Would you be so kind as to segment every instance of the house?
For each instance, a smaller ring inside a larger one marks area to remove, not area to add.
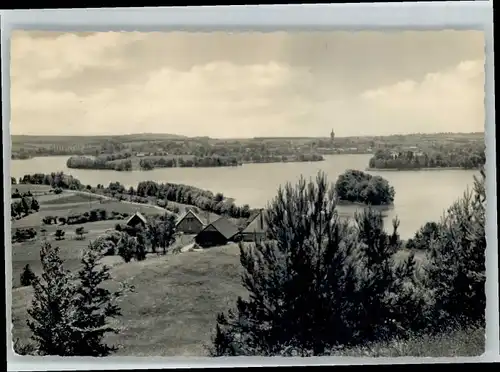
[[[227,244],[230,240],[236,240],[240,236],[240,232],[236,226],[226,218],[222,217],[204,227],[195,237],[195,242],[202,247],[208,247]]]
[[[184,233],[185,234],[198,234],[207,225],[207,221],[203,218],[198,216],[194,211],[190,210],[181,218],[180,218],[176,225],[176,230]]]
[[[139,212],[137,212],[129,218],[126,223],[127,226],[133,227],[135,228],[139,226],[143,228],[145,227],[147,223],[147,219]]]
[[[248,242],[259,242],[265,239],[267,230],[267,224],[265,218],[265,213],[262,208],[256,215],[251,218],[247,226],[241,233],[243,241]]]

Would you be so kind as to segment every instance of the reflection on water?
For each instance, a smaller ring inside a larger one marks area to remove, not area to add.
[[[248,204],[252,207],[263,207],[274,197],[279,186],[287,182],[296,182],[302,174],[306,179],[315,178],[319,170],[324,171],[331,182],[335,182],[338,176],[347,169],[365,170],[371,155],[333,155],[325,157],[325,162],[298,163],[248,164],[238,167],[204,168],[165,168],[148,171],[119,172],[107,170],[92,170],[70,169],[66,167],[67,156],[61,157],[46,157],[11,161],[11,176],[18,178],[26,174],[37,173],[49,173],[55,171],[63,171],[76,177],[84,184],[97,185],[117,181],[127,186],[135,186],[141,181],[147,180],[187,184],[222,193],[227,196],[235,198],[238,204]],[[437,170],[433,171],[368,172],[374,175],[380,175],[388,180],[396,191],[394,208],[387,210],[385,220],[388,224],[396,215],[401,221],[399,229],[402,238],[407,238],[413,235],[418,228],[428,221],[439,219],[443,213],[473,182],[473,175],[477,172],[468,170]],[[339,214],[351,217],[360,206],[339,206]]]

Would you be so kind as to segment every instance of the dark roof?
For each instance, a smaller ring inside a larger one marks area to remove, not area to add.
[[[133,219],[138,218],[145,224],[147,224],[147,219],[139,212],[137,212],[129,218],[126,223],[127,224],[129,224]]]
[[[218,231],[227,239],[229,239],[236,235],[239,231],[237,227],[231,222],[227,219],[223,217],[222,217],[217,220],[206,226],[202,231],[206,230],[209,226],[212,226]]]
[[[265,232],[266,228],[266,224],[265,211],[261,210],[252,217],[249,220],[249,222],[245,229],[241,232],[245,233],[264,232]],[[261,217],[262,219],[262,225],[264,226],[261,226]]]
[[[204,218],[203,219],[199,216],[192,210],[188,210],[184,215],[183,217],[179,219],[176,225],[176,226],[180,223],[189,215],[191,215],[197,219],[202,225],[206,225],[206,222]]]

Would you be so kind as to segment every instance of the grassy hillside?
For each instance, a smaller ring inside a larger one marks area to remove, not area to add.
[[[105,262],[113,265],[112,274],[115,281],[126,281],[135,287],[135,292],[127,295],[121,302],[123,317],[115,320],[115,324],[120,328],[120,334],[108,336],[107,341],[121,347],[116,355],[127,356],[203,356],[206,352],[205,348],[210,342],[217,312],[226,310],[233,305],[237,296],[246,296],[246,290],[241,286],[240,277],[239,251],[237,245],[231,244],[226,246],[199,251],[150,258],[145,261],[126,264],[113,262]],[[484,350],[484,329],[473,327],[434,337],[413,338],[403,343],[394,342],[385,344],[375,344],[370,347],[342,350],[338,355],[361,356],[453,356],[480,355]],[[32,292],[30,287],[13,289],[13,336],[27,342],[29,337],[29,331],[26,325],[27,314],[26,309],[31,300]],[[406,254],[400,254],[400,258],[404,258]]]
[[[121,331],[106,338],[108,342],[120,347],[117,356],[203,356],[210,341],[217,313],[234,306],[237,296],[247,296],[246,290],[242,287],[240,277],[241,271],[238,246],[234,243],[224,246],[198,251],[158,256],[150,254],[145,261],[125,263],[119,256],[105,257],[104,263],[112,267],[111,272],[113,280],[109,285],[114,287],[120,282],[126,281],[134,287],[135,291],[126,295],[120,302],[123,316],[113,321]],[[394,342],[356,349],[341,350],[340,355],[363,356],[449,356],[480,355],[484,350],[484,329],[472,327],[466,329],[457,329],[436,337],[413,338],[403,343]],[[149,206],[113,201],[101,203],[93,196],[72,193],[66,191],[59,195],[53,195],[41,186],[23,185],[33,193],[38,191],[41,208],[39,212],[22,219],[13,221],[13,227],[32,227],[40,231],[43,215],[65,216],[71,213],[87,211],[90,206],[131,213],[138,209],[145,213],[163,213],[160,209]],[[39,258],[40,236],[34,241],[12,244],[13,285],[12,296],[13,338],[18,338],[24,343],[29,342],[30,332],[26,324],[28,318],[27,309],[31,305],[32,287],[20,287],[19,279],[24,265],[29,264],[37,275],[41,271]],[[88,243],[123,220],[109,220],[89,223],[83,225],[88,234],[85,240],[74,240],[76,225],[65,226],[66,240],[54,241],[53,234],[59,226],[52,225],[46,226],[48,240],[59,247],[67,269],[76,270],[83,249]],[[409,252],[401,249],[396,255],[396,261],[406,259]],[[188,244],[191,238],[186,236],[176,244],[183,245]],[[416,258],[419,263],[426,258],[420,252]]]
[[[120,334],[108,336],[108,341],[122,346],[117,355],[147,356],[204,355],[204,343],[210,342],[210,336],[215,320],[215,314],[233,304],[236,296],[246,294],[239,281],[239,253],[236,244],[197,252],[191,252],[152,258],[145,261],[116,265],[112,271],[113,278],[119,281],[126,280],[135,287],[135,292],[128,295],[121,303],[123,317],[116,320],[121,330]],[[27,341],[30,333],[26,325],[27,314],[26,309],[31,300],[32,291],[30,287],[13,289],[13,337]]]

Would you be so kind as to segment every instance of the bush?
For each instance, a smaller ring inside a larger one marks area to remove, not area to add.
[[[83,226],[75,229],[75,234],[77,235],[77,239],[81,240],[84,239],[84,235],[86,234],[86,231],[85,231]]]
[[[37,234],[35,230],[32,228],[28,228],[22,229],[24,228],[19,228],[14,231],[14,232],[12,236],[12,242],[22,242],[35,238]]]
[[[61,229],[57,229],[54,235],[55,235],[56,240],[64,240],[65,233],[66,232]]]
[[[415,237],[407,240],[406,247],[408,249],[423,250],[427,250],[431,247],[431,242],[438,236],[439,232],[439,224],[435,222],[427,222],[420,230],[416,232]]]
[[[17,338],[14,342],[13,347],[15,353],[22,356],[30,355],[33,356],[33,355],[37,355],[37,351],[36,346],[30,343],[25,344],[23,343],[18,339]]]
[[[20,282],[22,286],[30,286],[36,277],[32,270],[31,269],[29,264],[28,264],[23,268],[23,272],[21,274],[20,278]]]
[[[60,188],[55,188],[54,191],[55,194],[60,194],[64,191]]]
[[[117,247],[117,251],[118,253],[123,259],[126,263],[130,262],[134,256],[135,255],[137,242],[135,238],[130,236],[126,233],[122,233],[118,242]]]
[[[50,216],[45,216],[47,217],[43,217],[42,220],[43,224],[50,225],[56,221],[56,217]]]

